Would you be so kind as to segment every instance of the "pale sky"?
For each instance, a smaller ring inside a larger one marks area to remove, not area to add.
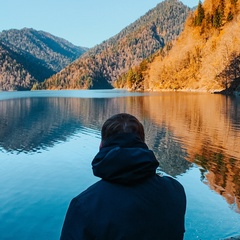
[[[12,29],[21,29],[25,27],[48,32],[58,37],[61,37],[78,46],[87,47],[92,47],[108,39],[118,33],[124,28],[135,21],[149,10],[155,7],[159,3],[163,0],[0,0],[0,31]],[[181,0],[184,4],[190,7],[197,6],[199,0]]]

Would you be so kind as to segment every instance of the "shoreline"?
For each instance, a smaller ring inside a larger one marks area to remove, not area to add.
[[[156,92],[176,92],[195,93],[200,93],[213,94],[217,94],[233,96],[240,96],[240,91],[234,91],[222,89],[213,89],[209,90],[203,89],[190,89],[192,88],[184,89],[147,89],[143,90],[139,89],[134,90],[127,88],[114,88],[111,90],[125,90],[129,92],[140,92],[145,93]],[[106,90],[104,89],[49,89],[31,90],[33,89],[25,90],[11,90],[5,91],[0,89],[0,93],[7,92],[24,92],[32,91],[30,92],[39,91],[51,91],[70,90]]]

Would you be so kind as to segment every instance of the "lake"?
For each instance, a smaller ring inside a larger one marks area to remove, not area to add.
[[[126,112],[134,115],[143,123],[146,133],[146,141],[150,149],[152,149],[160,163],[159,174],[170,175],[178,180],[184,186],[187,197],[186,230],[185,240],[214,240],[240,235],[240,97],[234,97],[202,93],[165,92],[139,93],[131,93],[120,90],[95,90],[67,91],[4,92],[0,92],[0,207],[0,240],[54,240],[59,238],[65,214],[71,199],[99,179],[92,175],[91,162],[98,150],[100,142],[100,132],[101,126],[106,119],[112,115],[121,112]]]

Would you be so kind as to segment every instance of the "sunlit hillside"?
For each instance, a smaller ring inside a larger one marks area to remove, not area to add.
[[[184,30],[177,41],[175,42],[170,50],[165,50],[158,53],[152,62],[139,73],[139,68],[133,69],[134,74],[130,74],[136,76],[141,75],[141,80],[136,84],[136,77],[129,78],[129,73],[125,79],[125,86],[129,86],[129,81],[131,84],[130,88],[134,90],[138,89],[145,90],[157,90],[161,89],[211,91],[231,88],[235,88],[239,85],[240,71],[240,4],[238,0],[205,0],[203,5],[200,0],[198,7],[194,13],[187,19]]]

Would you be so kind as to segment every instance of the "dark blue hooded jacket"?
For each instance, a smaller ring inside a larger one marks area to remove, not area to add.
[[[168,177],[161,177],[155,174],[158,163],[153,153],[136,135],[130,134],[119,134],[105,142],[103,146],[93,160],[92,165],[94,174],[102,179],[91,186],[71,201],[65,220],[61,236],[61,240],[174,240],[183,239],[184,231],[184,218],[186,207],[186,199],[184,190],[181,184],[172,178]]]

